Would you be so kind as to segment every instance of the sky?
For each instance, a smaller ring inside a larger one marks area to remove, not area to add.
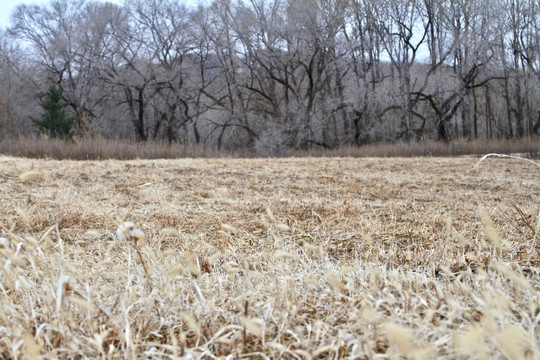
[[[50,2],[50,0],[0,0],[0,28],[7,28],[10,24],[10,18],[11,14],[16,7],[21,4],[37,4],[42,5],[46,4]],[[107,1],[115,3],[121,3],[123,0],[98,0],[101,1]],[[190,3],[197,3],[197,0],[186,0],[185,2],[189,4]]]
[[[33,4],[44,5],[50,2],[52,0],[0,0],[0,28],[7,28],[10,24],[10,18],[13,11],[18,5],[25,4]],[[120,3],[120,0],[107,0],[110,2]],[[99,1],[105,1],[101,0]]]
[[[5,28],[9,26],[10,17],[12,12],[18,5],[23,4],[41,4],[46,3],[46,0],[0,0],[0,27]]]

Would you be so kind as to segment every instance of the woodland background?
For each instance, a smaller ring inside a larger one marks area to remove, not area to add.
[[[0,31],[0,140],[37,134],[32,119],[39,116],[47,90],[53,85],[60,89],[67,113],[75,119],[74,132],[78,139],[128,139],[142,142],[159,141],[219,149],[247,148],[266,153],[280,153],[288,149],[335,148],[381,142],[418,142],[432,140],[536,138],[540,131],[540,0],[517,0],[215,0],[194,7],[175,0],[126,0],[122,4],[77,0],[55,0],[46,5],[21,5],[12,13],[11,26]]]

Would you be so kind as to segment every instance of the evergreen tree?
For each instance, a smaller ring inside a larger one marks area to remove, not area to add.
[[[48,90],[45,100],[41,104],[44,111],[41,115],[41,119],[32,119],[33,123],[37,127],[40,134],[46,134],[53,138],[71,139],[74,135],[73,128],[75,121],[73,117],[68,116],[65,112],[66,105],[62,98],[60,89],[53,85],[51,85]]]

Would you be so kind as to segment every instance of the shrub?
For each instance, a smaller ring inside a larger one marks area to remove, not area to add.
[[[41,115],[41,119],[32,119],[33,123],[37,127],[40,134],[45,134],[52,138],[70,139],[74,136],[73,127],[75,120],[73,117],[68,116],[65,112],[66,105],[62,98],[61,90],[52,84],[48,90],[45,100],[42,101],[41,105],[44,111]]]

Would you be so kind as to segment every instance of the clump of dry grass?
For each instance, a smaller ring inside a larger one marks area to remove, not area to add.
[[[337,156],[354,157],[415,157],[419,156],[442,157],[452,157],[468,155],[483,155],[488,153],[509,154],[517,154],[529,158],[538,158],[540,154],[540,137],[530,137],[532,138],[512,139],[470,140],[460,139],[447,142],[428,140],[410,143],[404,142],[367,144],[360,146],[345,146],[330,150],[314,149],[307,151],[306,153],[313,156],[324,156],[333,157]]]
[[[520,154],[529,158],[538,158],[540,154],[540,137],[534,137],[508,140],[504,139],[480,140],[468,140],[460,139],[448,142],[428,140],[420,142],[373,143],[356,146],[345,145],[330,149],[315,147],[307,149],[285,149],[278,153],[267,153],[248,148],[218,149],[214,147],[206,147],[202,144],[185,144],[154,141],[140,142],[124,139],[85,138],[75,141],[65,141],[57,139],[26,137],[0,139],[0,154],[19,157],[53,159],[96,160],[115,159],[119,160],[142,159],[167,159],[200,157],[223,158],[284,157],[414,157],[419,156],[442,157],[450,157],[466,155],[481,155],[489,153],[508,154]]]
[[[189,145],[154,141],[142,142],[126,139],[85,138],[75,141],[69,141],[57,139],[26,137],[0,139],[0,154],[20,157],[54,159],[93,160],[115,159],[119,160],[136,159],[167,159],[191,157],[210,157],[249,156],[250,152],[241,150],[235,151],[221,151],[217,149],[207,149],[201,144],[193,144]]]
[[[474,170],[475,159],[292,159],[63,162],[0,157],[0,191],[3,201],[0,224],[0,358],[36,356],[59,358],[287,358],[291,359],[432,358],[538,358],[540,349],[540,279],[538,235],[540,224],[538,169],[522,161],[487,159]],[[39,168],[40,176],[20,176]]]

